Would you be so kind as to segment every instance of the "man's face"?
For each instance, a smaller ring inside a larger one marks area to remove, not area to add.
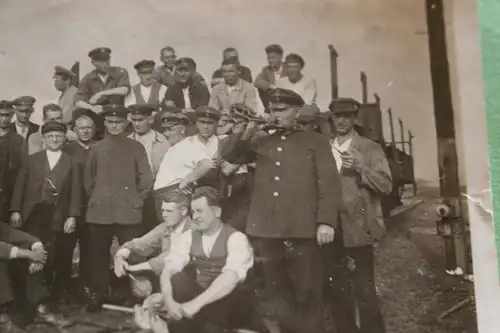
[[[45,122],[52,121],[56,121],[60,123],[64,122],[63,121],[63,116],[62,111],[57,111],[53,110],[55,111],[49,111],[45,114],[44,121]]]
[[[302,67],[300,63],[296,62],[291,62],[287,63],[286,71],[288,76],[289,77],[293,79],[296,78],[298,78],[301,73]]]
[[[222,66],[223,77],[227,85],[234,85],[238,82],[239,76],[239,68],[237,65],[231,64],[230,65],[226,65]]]
[[[238,59],[239,57],[239,55],[237,51],[231,51],[227,52],[224,52],[223,56],[223,60],[234,57],[234,58]]]
[[[46,143],[47,149],[51,150],[52,151],[56,151],[60,149],[64,144],[66,140],[66,134],[62,132],[56,131],[52,131],[44,134],[44,138]]]
[[[196,122],[197,129],[200,136],[206,139],[208,139],[214,135],[216,131],[217,127],[217,121],[212,118],[206,117],[199,117]]]
[[[153,119],[152,117],[140,114],[139,115],[135,114],[129,116],[129,117],[133,127],[135,133],[141,135],[145,134],[151,130],[153,123]]]
[[[61,92],[65,91],[70,84],[70,80],[69,80],[65,77],[61,75],[55,75],[53,79],[54,83],[54,86],[56,90]]]
[[[346,134],[353,130],[355,123],[356,117],[356,113],[352,112],[348,112],[346,113],[337,113],[333,114],[333,123],[335,127],[336,133],[341,135]]]
[[[82,117],[76,120],[74,130],[80,142],[87,143],[91,141],[94,136],[95,132],[95,124],[93,120],[89,118],[85,117]]]
[[[209,229],[217,222],[220,217],[221,211],[220,207],[214,206],[210,206],[207,201],[206,197],[202,197],[191,201],[191,206],[192,216],[194,224],[194,229],[202,232]]]
[[[11,110],[7,110],[1,109],[0,112],[0,128],[4,129],[9,128],[12,120],[13,115],[13,111]]]
[[[15,111],[16,115],[16,119],[21,123],[23,124],[27,124],[30,120],[30,118],[33,112],[33,108],[28,106],[18,106],[20,107],[16,107]]]
[[[281,66],[282,60],[282,55],[277,53],[269,53],[267,56],[268,63],[271,67],[275,68],[279,68]]]
[[[175,74],[176,80],[182,84],[187,84],[190,80],[191,79],[194,72],[194,69],[190,66],[182,65],[184,66],[180,66],[176,69]]]
[[[165,123],[163,129],[163,134],[167,139],[167,140],[175,138],[182,137],[185,135],[185,127],[183,124],[177,123],[171,123],[173,124]]]
[[[103,73],[107,73],[110,67],[110,61],[108,60],[92,60],[91,62],[98,72]]]
[[[143,71],[138,71],[138,75],[140,80],[140,83],[144,86],[149,86],[153,84],[153,71],[151,70],[141,70]]]
[[[174,68],[176,60],[177,59],[176,56],[175,52],[170,50],[166,50],[161,53],[160,59],[167,67],[171,69]]]
[[[278,126],[284,128],[289,129],[294,127],[296,123],[297,110],[295,107],[284,105],[275,105],[271,104],[270,109],[271,113],[271,117],[275,120]]]
[[[162,202],[161,206],[162,216],[164,221],[168,226],[173,227],[177,226],[187,214],[187,207],[185,207],[173,202]]]
[[[123,117],[115,116],[107,116],[105,119],[104,123],[107,131],[110,135],[119,135],[124,132],[127,123],[125,119]]]

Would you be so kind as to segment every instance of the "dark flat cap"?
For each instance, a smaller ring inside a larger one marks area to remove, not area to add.
[[[130,111],[128,108],[122,105],[112,104],[103,107],[103,111],[102,113],[103,117],[112,116],[114,116],[126,118]]]
[[[155,105],[147,104],[135,104],[133,105],[129,105],[128,108],[130,110],[130,114],[137,115],[141,115],[150,116],[153,112],[157,110],[157,108]]]
[[[72,120],[75,122],[77,120],[81,117],[85,116],[88,117],[94,121],[94,123],[96,122],[97,118],[98,115],[89,109],[77,108],[78,109],[73,110],[72,116]]]
[[[303,106],[305,103],[302,97],[298,94],[293,91],[288,89],[276,88],[270,92],[270,96],[269,97],[270,103],[275,104],[283,104],[289,106]]]
[[[155,67],[155,62],[152,60],[142,60],[134,65],[134,68],[138,71],[153,71]]]
[[[196,108],[194,112],[190,112],[186,114],[189,118],[195,120],[201,117],[206,117],[211,118],[217,121],[220,119],[221,115],[220,111],[217,110],[209,106],[198,106],[200,107]]]
[[[15,107],[33,107],[34,103],[35,105],[36,100],[34,97],[30,96],[23,96],[16,98],[13,102]]]
[[[100,47],[92,50],[88,53],[88,56],[93,60],[98,60],[105,61],[110,59],[111,49],[106,47]]]
[[[275,53],[282,55],[283,55],[284,52],[282,47],[278,44],[270,44],[272,45],[268,45],[265,49],[266,54]]]
[[[320,119],[321,115],[320,109],[315,105],[306,105],[302,107],[301,107],[298,113],[297,117],[297,121],[300,123],[307,123],[318,120]]]
[[[76,77],[75,73],[74,73],[70,70],[61,66],[55,66],[54,69],[54,76],[58,75],[66,77],[71,79]]]
[[[175,66],[181,68],[186,68],[191,67],[195,69],[196,69],[196,63],[192,58],[186,57],[184,57],[177,60]]]
[[[360,103],[354,99],[352,98],[337,98],[332,101],[329,106],[329,110],[334,114],[339,113],[345,113],[356,112],[358,111],[360,107]]]
[[[14,107],[14,105],[12,101],[2,100],[0,100],[0,110],[7,110],[12,111]]]
[[[42,125],[41,131],[43,135],[44,134],[50,132],[54,132],[54,131],[66,133],[67,132],[67,128],[65,124],[61,123],[60,122],[51,120],[52,121],[48,121]]]

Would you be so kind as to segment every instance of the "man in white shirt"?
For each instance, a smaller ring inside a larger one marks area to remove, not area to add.
[[[276,82],[275,87],[292,90],[301,96],[306,105],[316,104],[317,93],[316,80],[303,74],[302,72],[305,65],[305,61],[300,55],[293,53],[290,54],[285,57],[286,72],[286,76],[279,78]]]
[[[125,105],[129,106],[133,104],[140,104],[159,105],[165,95],[168,86],[166,86],[154,81],[154,74],[155,62],[151,60],[142,60],[134,65],[140,80],[140,82],[132,87],[125,100]]]
[[[254,329],[258,332],[267,332],[266,328],[259,319],[253,301],[253,291],[244,288],[244,282],[254,262],[253,250],[246,236],[221,221],[221,196],[217,189],[207,186],[195,188],[192,196],[191,207],[193,218],[193,229],[183,233],[173,245],[169,254],[165,259],[165,264],[160,281],[162,294],[153,295],[140,307],[136,307],[136,317],[140,326],[144,328],[151,328],[150,318],[156,314],[169,321],[164,323],[164,330],[167,325],[184,332],[205,332],[208,326],[222,329]],[[185,269],[189,266],[194,268],[194,273]]]

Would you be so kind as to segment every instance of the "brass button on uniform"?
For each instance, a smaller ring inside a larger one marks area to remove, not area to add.
[[[284,150],[280,147],[278,147],[277,150],[278,152],[282,152]]]
[[[285,136],[281,136],[281,140],[286,140],[286,137]]]
[[[279,193],[278,192],[274,192],[273,194],[275,197],[279,196]]]
[[[276,164],[276,166],[280,166],[282,164],[278,161],[274,164]]]
[[[280,181],[280,177],[276,176],[275,175],[274,180],[278,181],[279,179]]]

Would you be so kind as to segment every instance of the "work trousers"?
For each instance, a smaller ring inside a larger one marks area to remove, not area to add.
[[[109,296],[110,278],[111,255],[110,250],[114,236],[116,236],[120,245],[142,235],[142,224],[125,225],[115,224],[100,224],[88,223],[89,231],[89,244],[91,244],[88,249],[90,272],[90,287],[92,291],[100,296],[105,298]]]
[[[330,304],[332,316],[338,329],[339,333],[386,333],[382,314],[379,305],[374,282],[374,257],[373,246],[345,247],[338,241],[324,249],[325,273],[325,279],[327,280],[325,293]],[[356,308],[359,315],[359,328],[356,322]]]
[[[184,319],[178,322],[170,322],[169,327],[173,333],[187,333],[198,332],[203,333],[222,332],[226,329],[246,329],[253,330],[260,333],[267,333],[268,331],[257,311],[257,303],[252,289],[243,284],[237,287],[227,296],[206,306],[197,314],[191,319]],[[205,290],[202,286],[197,283],[193,272],[187,272],[189,269],[172,276],[171,281],[174,300],[180,304],[190,301],[195,298]]]
[[[320,249],[315,239],[271,239],[259,238],[256,243],[258,247],[258,251],[262,264],[267,290],[279,319],[280,330],[282,333],[293,332],[301,333],[305,332],[312,333],[323,332],[324,328],[323,321],[323,315],[324,311],[322,297],[323,270]]]

